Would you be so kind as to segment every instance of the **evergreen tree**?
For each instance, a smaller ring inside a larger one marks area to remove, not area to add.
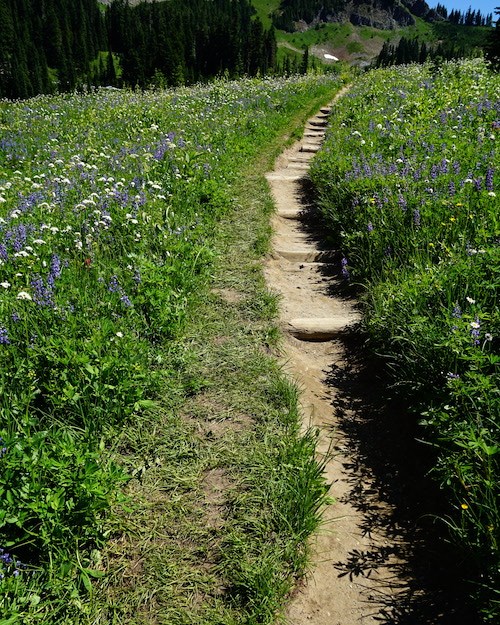
[[[308,70],[309,64],[309,47],[305,46],[302,59],[300,71],[302,74],[306,74]]]
[[[491,29],[489,36],[488,44],[486,50],[486,57],[490,62],[492,66],[496,71],[500,71],[500,7],[495,7],[495,15],[498,16],[495,27]]]

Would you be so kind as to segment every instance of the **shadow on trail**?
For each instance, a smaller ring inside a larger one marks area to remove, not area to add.
[[[384,625],[479,625],[481,621],[466,600],[472,589],[459,575],[460,571],[467,571],[467,564],[447,541],[446,528],[439,518],[443,513],[443,495],[428,474],[435,461],[432,448],[416,440],[423,435],[415,418],[401,402],[384,400],[384,383],[381,362],[369,361],[362,334],[355,329],[346,332],[339,338],[344,354],[340,364],[332,364],[325,381],[334,390],[332,405],[342,440],[342,457],[350,458],[342,463],[347,474],[348,492],[345,496],[363,518],[357,529],[364,535],[383,536],[384,540],[370,550],[352,549],[344,561],[333,563],[338,576],[345,576],[363,588],[367,616]],[[302,229],[318,249],[331,250],[335,245],[326,236],[327,228],[316,205],[312,184],[307,176],[301,181],[297,196],[303,208]],[[355,291],[342,276],[341,251],[321,267],[325,292],[334,297],[351,301],[357,297]],[[371,583],[363,586],[363,579],[370,579]]]
[[[362,586],[363,578],[372,577],[376,571],[383,571],[383,581],[366,589],[366,602],[373,619],[387,625],[476,625],[480,622],[476,614],[464,603],[469,590],[458,576],[458,570],[467,570],[446,540],[444,524],[436,520],[440,512],[440,492],[427,473],[432,464],[432,450],[417,441],[419,432],[415,417],[410,415],[400,403],[382,401],[383,382],[376,372],[381,370],[380,363],[368,362],[360,335],[352,331],[343,337],[344,365],[332,365],[327,377],[327,383],[336,389],[332,403],[349,460],[343,464],[348,476],[349,491],[345,497],[363,515],[359,530],[364,534],[375,533],[384,537],[384,544],[370,551],[352,550],[345,561],[333,563],[340,576],[347,576]]]

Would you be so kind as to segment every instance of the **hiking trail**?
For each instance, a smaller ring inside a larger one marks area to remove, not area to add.
[[[347,293],[341,273],[341,255],[325,246],[321,218],[308,197],[308,171],[310,162],[322,143],[334,101],[308,120],[302,139],[277,158],[274,170],[266,175],[277,208],[272,221],[273,231],[272,252],[266,261],[264,272],[268,288],[280,296],[280,324],[284,333],[283,366],[299,386],[304,427],[312,426],[319,429],[318,455],[326,459],[325,474],[333,501],[323,512],[323,523],[311,544],[313,556],[312,568],[291,597],[286,616],[290,625],[371,625],[383,623],[455,623],[459,606],[449,607],[434,579],[440,574],[434,562],[441,557],[428,553],[423,528],[418,525],[420,492],[413,492],[413,463],[418,461],[418,454],[413,454],[414,437],[405,432],[396,414],[388,420],[371,400],[379,395],[377,376],[355,355],[363,351],[353,349],[354,326],[360,317],[355,301]]]

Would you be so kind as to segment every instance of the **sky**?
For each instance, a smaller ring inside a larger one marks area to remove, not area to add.
[[[444,5],[450,12],[453,8],[463,13],[470,7],[474,10],[478,10],[485,16],[490,13],[494,13],[495,7],[500,6],[500,0],[474,0],[473,2],[470,0],[438,0],[432,1],[426,0],[430,7],[434,7],[438,4]]]

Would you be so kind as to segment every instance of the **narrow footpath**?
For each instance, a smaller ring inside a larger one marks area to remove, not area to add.
[[[447,602],[433,580],[440,573],[433,570],[438,555],[430,553],[418,525],[419,508],[408,511],[407,501],[412,499],[412,463],[414,438],[398,430],[397,414],[389,424],[371,401],[378,393],[376,376],[356,360],[352,347],[355,325],[359,317],[355,301],[346,296],[340,271],[341,259],[335,250],[326,249],[319,217],[307,199],[309,163],[323,140],[332,104],[308,121],[302,140],[282,154],[267,177],[275,200],[273,251],[266,262],[265,275],[269,289],[281,295],[280,321],[285,337],[283,364],[301,390],[301,406],[305,426],[319,427],[318,453],[326,460],[325,472],[333,501],[324,512],[324,522],[312,545],[313,559],[312,568],[291,599],[287,615],[289,625],[368,625],[384,623],[463,623],[456,615],[459,605],[443,608]],[[401,464],[406,464],[405,475],[399,474]]]

